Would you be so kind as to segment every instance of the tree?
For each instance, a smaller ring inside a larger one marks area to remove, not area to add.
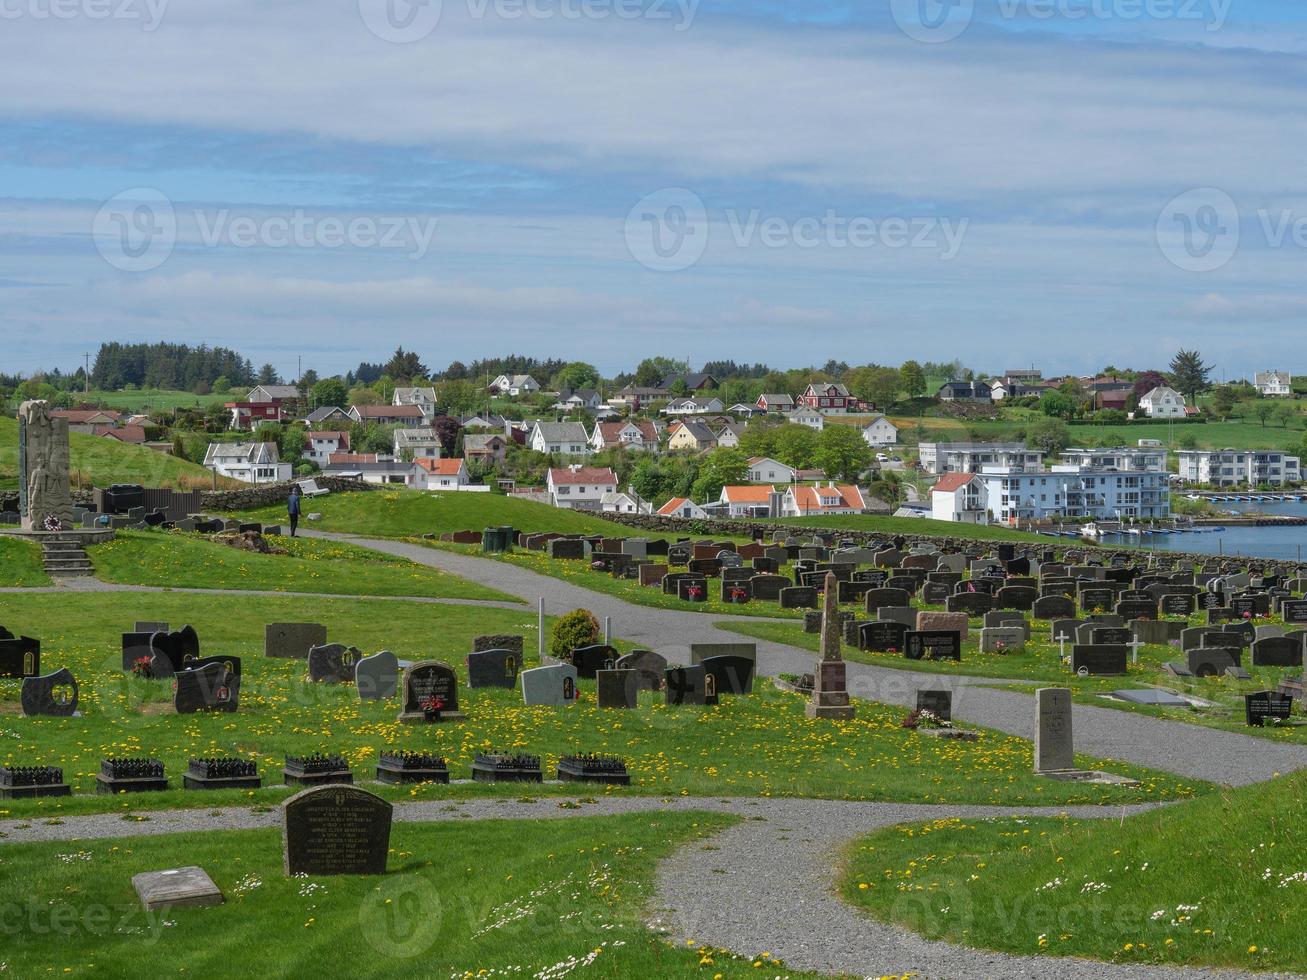
[[[560,391],[565,390],[594,389],[598,388],[600,381],[599,373],[592,365],[582,362],[572,362],[564,367],[554,376],[553,383]]]
[[[1132,392],[1136,398],[1141,397],[1156,388],[1167,384],[1167,380],[1163,374],[1155,370],[1150,369],[1140,373],[1137,377]]]
[[[573,650],[598,643],[602,634],[600,625],[593,613],[584,609],[576,609],[562,616],[555,622],[550,639],[550,650],[555,658],[561,660],[569,658]]]
[[[1252,415],[1259,420],[1264,428],[1274,411],[1274,407],[1270,401],[1263,399],[1254,403],[1252,407]]]
[[[901,387],[900,371],[890,368],[875,366],[859,367],[847,373],[846,377],[850,391],[856,397],[873,405],[884,411],[897,400]]]
[[[692,495],[696,500],[705,501],[715,500],[720,497],[723,486],[745,483],[748,477],[748,458],[739,449],[715,449],[704,458],[692,488]]]
[[[383,403],[380,393],[374,388],[360,384],[351,389],[347,396],[347,401],[350,406],[375,405]]]
[[[431,426],[436,436],[440,441],[444,455],[448,456],[452,455],[458,439],[463,428],[457,418],[449,415],[441,415],[434,419]]]
[[[777,428],[774,439],[772,457],[796,469],[806,469],[813,467],[817,443],[817,431],[803,425],[790,423]]]
[[[1060,418],[1049,417],[1037,421],[1031,425],[1027,432],[1026,441],[1030,446],[1051,455],[1060,452],[1068,446],[1070,441],[1069,427]]]
[[[384,374],[397,381],[410,382],[414,379],[425,378],[429,373],[427,367],[423,365],[416,353],[412,352],[406,352],[400,345],[382,370]]]
[[[346,405],[349,394],[344,383],[337,377],[323,379],[314,384],[311,390],[311,402],[314,407],[342,407]]]
[[[281,379],[273,365],[269,363],[265,363],[259,370],[257,381],[258,385],[270,385],[281,384]]]
[[[1180,349],[1169,365],[1171,384],[1178,391],[1192,401],[1210,386],[1210,366],[1203,363],[1201,355],[1199,351]]]
[[[1070,418],[1074,413],[1076,406],[1071,397],[1059,391],[1050,391],[1043,395],[1040,401],[1040,408],[1045,416],[1056,418]]]
[[[1228,418],[1238,401],[1237,394],[1230,385],[1222,385],[1215,388],[1212,395],[1212,410],[1223,419]]]
[[[281,461],[295,463],[299,461],[307,445],[307,433],[305,427],[300,423],[295,423],[285,428],[278,441]]]
[[[818,436],[815,458],[816,465],[824,470],[830,478],[848,482],[856,481],[862,473],[871,466],[873,455],[871,448],[863,438],[861,432],[854,426],[832,425],[825,428]]]
[[[437,403],[446,411],[453,414],[465,414],[475,411],[483,397],[480,390],[469,381],[460,379],[444,381],[437,385]]]
[[[901,389],[913,398],[920,397],[926,393],[926,376],[920,364],[914,360],[908,360],[899,369]]]
[[[672,375],[689,373],[689,365],[687,361],[660,356],[643,359],[637,367],[634,378],[634,385],[640,387],[659,387],[664,379]]]
[[[1274,416],[1276,420],[1283,428],[1287,428],[1291,422],[1298,418],[1298,412],[1290,405],[1282,402],[1276,405]]]

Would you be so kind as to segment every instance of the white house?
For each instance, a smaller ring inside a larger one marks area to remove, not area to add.
[[[344,431],[314,430],[307,433],[307,447],[305,455],[320,467],[324,467],[328,464],[330,456],[334,453],[348,452],[350,448],[350,440],[349,433]]]
[[[511,375],[501,374],[489,386],[490,392],[514,398],[534,394],[539,391],[541,386],[529,375]]]
[[[794,482],[796,474],[795,469],[785,464],[770,458],[762,457],[755,457],[748,460],[748,477],[751,483],[782,484],[789,484]]]
[[[769,485],[754,486],[744,485],[723,486],[717,506],[730,517],[779,517],[781,508],[781,495]]]
[[[1042,469],[1044,453],[1038,450],[1030,449],[1023,443],[944,443],[922,442],[918,447],[920,465],[927,473],[936,474],[951,472],[978,472],[985,468]]]
[[[1167,386],[1158,386],[1148,392],[1140,398],[1138,403],[1139,409],[1151,418],[1186,418],[1186,410],[1184,397],[1178,392]]]
[[[652,504],[644,500],[632,490],[603,493],[601,500],[601,512],[608,513],[647,514],[652,513]]]
[[[1260,394],[1266,397],[1293,397],[1291,373],[1284,371],[1267,371],[1255,373],[1254,384]]]
[[[715,397],[702,398],[687,397],[672,399],[662,410],[663,414],[670,416],[678,416],[704,414],[716,414],[724,411],[724,405],[721,400]]]
[[[421,469],[414,463],[379,457],[375,454],[337,454],[323,470],[324,474],[360,479],[364,482],[377,485],[418,487],[424,480]]]
[[[688,498],[680,497],[674,497],[657,510],[659,516],[687,519],[703,520],[708,518],[708,513],[701,507]]]
[[[610,468],[573,466],[565,468],[549,468],[546,486],[555,506],[560,508],[592,510],[597,511],[601,509],[604,495],[616,493],[618,481],[615,472]]]
[[[206,451],[204,466],[222,476],[248,483],[262,483],[286,481],[292,478],[293,468],[289,462],[279,462],[278,446],[272,443],[210,443]]]
[[[648,420],[633,420],[620,422],[603,422],[597,423],[588,443],[595,453],[611,448],[622,447],[632,450],[650,451],[659,449],[659,436],[657,428],[653,422]]]
[[[260,385],[251,390],[246,397],[247,402],[253,404],[269,404],[287,401],[296,401],[299,397],[299,391],[296,385]]]
[[[442,454],[442,444],[432,428],[399,428],[393,432],[393,454],[398,459],[440,459]]]
[[[562,393],[559,401],[554,404],[553,408],[567,412],[598,409],[602,401],[598,391],[591,389],[581,389],[574,391]]]
[[[875,417],[862,428],[862,436],[869,446],[873,447],[890,446],[897,443],[898,428],[883,415],[882,415]]]
[[[583,425],[575,422],[546,422],[540,421],[535,423],[528,441],[530,448],[540,453],[570,456],[585,456],[591,454],[588,435]]]
[[[789,414],[786,419],[791,423],[803,425],[818,431],[823,431],[825,424],[825,417],[821,412],[808,409],[799,409]]]
[[[972,524],[989,524],[989,514],[985,485],[974,473],[944,473],[931,491],[931,517],[936,520]]]
[[[430,418],[434,415],[437,399],[434,387],[396,387],[391,401],[393,406],[412,405],[421,408],[424,418]]]
[[[455,490],[468,486],[470,481],[464,460],[460,458],[441,459],[437,458],[421,458],[415,460],[416,476],[415,484],[418,488],[426,490]]]
[[[832,482],[824,486],[792,486],[787,489],[782,506],[782,516],[790,517],[862,514],[869,508],[861,489],[853,485],[837,485]]]
[[[725,424],[715,435],[717,446],[721,448],[738,448],[740,441],[740,437],[744,430],[744,426],[737,423]]]

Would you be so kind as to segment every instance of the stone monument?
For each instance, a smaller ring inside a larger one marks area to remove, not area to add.
[[[807,717],[847,720],[854,718],[855,709],[850,703],[846,685],[846,665],[841,656],[841,624],[838,606],[838,587],[835,575],[828,572],[825,579],[821,634],[821,659],[816,665],[812,695],[806,710]]]
[[[45,401],[26,401],[19,408],[19,489],[22,526],[25,531],[44,531],[48,519],[56,518],[63,528],[71,528],[73,523],[73,505],[69,484],[69,440],[67,419],[50,417],[50,404]]]

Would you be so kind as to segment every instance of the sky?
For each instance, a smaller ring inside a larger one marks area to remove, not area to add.
[[[958,359],[982,372],[1033,365],[1050,374],[1164,366],[1179,347],[1199,348],[1224,379],[1270,368],[1307,371],[1300,341],[1307,312],[1307,8],[1290,0],[794,0],[0,0],[0,373],[75,368],[105,340],[226,345],[293,378],[299,363],[328,375],[411,348],[431,367],[511,353],[585,360],[614,375],[648,356],[765,362],[775,367]]]

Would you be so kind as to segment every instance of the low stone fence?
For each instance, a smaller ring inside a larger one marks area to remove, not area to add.
[[[293,481],[255,485],[235,490],[203,491],[199,492],[200,510],[204,512],[254,509],[282,504],[289,494]],[[318,475],[301,479],[314,479],[319,487],[330,490],[334,493],[371,491],[380,487],[354,478]],[[17,512],[19,508],[18,492],[14,491],[0,492],[0,512]],[[94,507],[95,499],[93,490],[73,490],[72,497],[74,504],[87,508]],[[311,498],[305,498],[304,507],[308,510]]]

